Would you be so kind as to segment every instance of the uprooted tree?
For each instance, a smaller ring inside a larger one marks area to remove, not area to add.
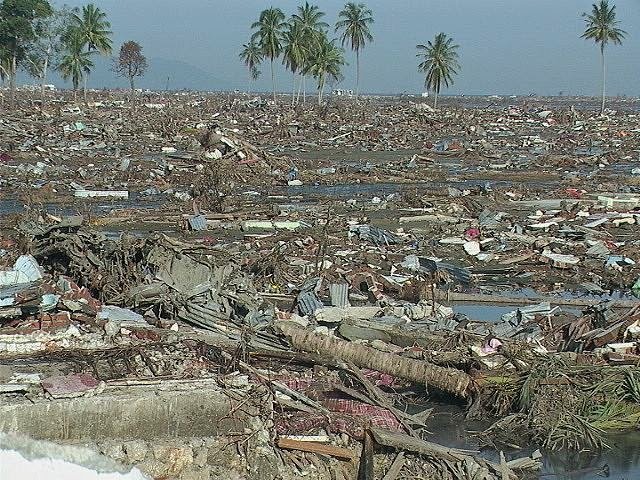
[[[142,48],[136,41],[127,41],[121,46],[118,58],[114,59],[112,70],[115,72],[118,77],[129,78],[132,95],[135,90],[135,78],[140,77],[144,75],[148,66],[146,58],[142,53]]]

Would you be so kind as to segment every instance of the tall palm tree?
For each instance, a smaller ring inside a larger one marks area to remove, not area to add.
[[[307,57],[322,36],[322,32],[329,28],[328,24],[321,19],[326,15],[315,5],[310,5],[307,1],[305,4],[297,7],[297,12],[292,17],[293,21],[299,23],[306,47]],[[303,72],[301,89],[303,90],[303,102],[306,102],[306,76]],[[299,98],[300,92],[297,93]]]
[[[88,4],[73,13],[71,19],[71,26],[69,35],[76,36],[81,40],[88,53],[97,52],[104,55],[110,55],[112,51],[112,42],[110,36],[112,33],[110,29],[111,25],[107,18],[106,13],[99,8],[92,4]],[[84,97],[86,102],[87,79],[90,72],[88,72],[83,76],[84,84]]]
[[[359,56],[366,43],[374,40],[369,28],[374,22],[372,10],[367,8],[363,3],[356,4],[350,1],[339,14],[339,21],[336,23],[335,32],[342,31],[341,39],[343,47],[349,42],[351,48],[356,54],[356,100],[359,92],[360,72],[360,67]]]
[[[306,37],[310,37],[318,39],[323,31],[329,27],[329,25],[321,19],[325,16],[325,13],[319,10],[319,7],[315,5],[311,5],[307,2],[302,6],[298,6],[296,14],[292,15],[293,21],[299,23],[302,29],[302,34]]]
[[[258,42],[264,56],[270,59],[273,90],[273,100],[276,101],[276,89],[274,67],[274,60],[282,53],[282,40],[283,30],[286,25],[284,12],[278,8],[271,7],[262,11],[258,21],[252,24],[251,29],[258,29],[252,36],[252,40]]]
[[[305,73],[310,74],[318,81],[318,104],[321,105],[324,93],[324,89],[328,77],[338,82],[342,78],[341,71],[341,67],[345,64],[344,57],[344,50],[336,45],[335,40],[329,41],[326,33],[323,33],[311,54],[308,63],[305,68]]]
[[[248,43],[243,45],[241,53],[239,55],[248,70],[249,78],[249,91],[251,88],[251,81],[257,79],[259,75],[258,66],[262,63],[263,55],[261,48],[255,41],[252,40]]]
[[[593,4],[591,14],[583,13],[586,25],[586,29],[581,38],[592,40],[600,46],[602,69],[602,84],[601,115],[604,111],[605,105],[605,81],[606,77],[605,54],[605,48],[608,43],[620,46],[627,33],[618,27],[619,21],[616,20],[615,4],[610,6],[607,0],[601,0],[599,4]]]
[[[70,35],[65,38],[65,51],[57,68],[60,72],[64,80],[71,78],[74,92],[74,100],[76,99],[78,87],[80,83],[90,72],[94,65],[91,59],[91,52],[84,50],[85,44],[84,39],[79,35]]]
[[[296,74],[301,71],[308,56],[309,45],[306,43],[301,26],[298,22],[292,20],[288,25],[287,29],[283,35],[283,63],[287,69],[291,70],[293,77],[292,106],[295,102],[295,93],[296,89],[295,82]]]
[[[460,68],[457,51],[459,46],[453,43],[453,39],[448,37],[445,33],[440,33],[435,36],[434,41],[430,41],[425,45],[417,45],[416,48],[421,51],[416,55],[424,60],[419,64],[418,69],[426,74],[425,79],[425,86],[435,94],[434,103],[434,108],[437,108],[438,95],[443,84],[447,88],[453,84],[453,76],[457,74]]]

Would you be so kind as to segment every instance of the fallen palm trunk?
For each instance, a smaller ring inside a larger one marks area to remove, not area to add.
[[[346,362],[350,362],[359,367],[372,369],[411,381],[433,387],[450,394],[463,398],[470,398],[473,388],[473,382],[470,376],[463,372],[455,369],[442,367],[418,360],[402,357],[398,355],[384,352],[365,346],[342,340],[337,338],[314,333],[289,322],[279,322],[278,327],[286,335],[294,348],[304,351],[332,357]]]

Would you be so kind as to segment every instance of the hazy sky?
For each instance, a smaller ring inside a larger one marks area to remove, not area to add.
[[[361,91],[382,93],[422,91],[423,78],[417,70],[416,44],[425,42],[442,30],[459,43],[462,69],[453,87],[443,93],[460,94],[559,94],[598,94],[600,87],[599,51],[592,43],[579,38],[584,28],[581,12],[590,10],[592,1],[578,0],[367,0],[376,20],[373,28],[374,42],[366,47],[361,57]],[[247,42],[251,25],[261,10],[271,5],[279,7],[289,16],[301,1],[285,0],[266,2],[249,0],[94,0],[95,4],[107,12],[112,25],[116,50],[123,41],[132,40],[140,42],[148,58],[178,60],[197,67],[234,88],[244,89],[247,85],[247,74],[238,57],[241,44]],[[608,94],[640,95],[640,2],[636,0],[618,0],[616,4],[621,26],[629,35],[624,45],[607,49]],[[326,14],[326,21],[333,25],[344,0],[315,1]],[[355,81],[355,57],[347,50],[347,65],[342,88],[353,88]],[[277,71],[278,90],[291,91],[292,76],[279,67]],[[269,65],[262,65],[263,75],[255,88],[270,90]],[[93,86],[101,86],[111,81],[104,69],[93,76]],[[55,4],[80,5],[87,2],[75,0],[59,1]],[[199,87],[214,89],[222,86],[213,84]],[[167,73],[155,72],[158,77]],[[172,84],[175,89],[184,86]]]

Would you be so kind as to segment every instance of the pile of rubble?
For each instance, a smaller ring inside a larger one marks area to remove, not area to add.
[[[542,467],[541,454],[512,447],[531,444],[547,450],[605,448],[607,432],[637,428],[639,417],[640,314],[635,296],[640,290],[640,259],[636,256],[639,197],[631,172],[638,145],[631,112],[598,117],[566,108],[547,109],[541,100],[517,107],[499,103],[483,110],[454,105],[437,112],[418,103],[379,99],[359,105],[336,103],[324,109],[294,110],[260,101],[191,95],[154,99],[133,111],[114,97],[73,109],[68,103],[0,123],[0,135],[13,147],[0,155],[1,209],[14,214],[0,229],[0,345],[0,420],[0,431],[20,431],[67,442],[90,441],[94,449],[154,477],[209,478],[243,472],[250,478],[393,478],[408,477],[505,479],[531,476]],[[468,418],[499,419],[469,444],[430,441],[439,406],[434,400],[457,406]],[[45,408],[66,421],[61,429],[37,415]],[[90,439],[83,433],[88,422],[93,425]],[[116,413],[127,421],[105,421]]]

